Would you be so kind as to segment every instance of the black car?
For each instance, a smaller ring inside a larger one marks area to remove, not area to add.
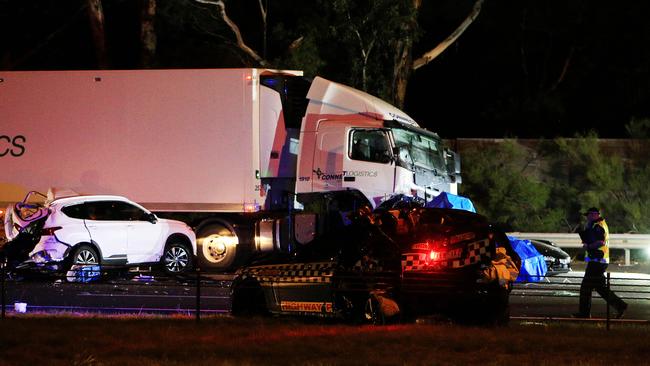
[[[405,208],[381,213],[353,215],[351,224],[302,240],[299,235],[300,227],[318,228],[316,214],[311,216],[315,223],[299,226],[296,230],[295,251],[287,257],[259,263],[240,269],[232,287],[232,314],[262,313],[312,315],[324,317],[339,317],[355,321],[381,323],[401,313],[402,319],[441,311],[455,317],[479,321],[506,322],[508,317],[508,295],[511,288],[509,284],[518,274],[520,261],[503,233],[495,231],[481,215],[449,209]],[[507,264],[511,272],[506,280],[496,266]],[[296,223],[310,216],[297,217]]]
[[[541,239],[530,239],[530,241],[540,254],[543,255],[548,268],[547,275],[555,275],[570,272],[571,270],[571,258],[569,254],[550,241]]]

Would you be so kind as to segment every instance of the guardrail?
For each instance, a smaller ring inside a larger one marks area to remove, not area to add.
[[[635,249],[650,250],[650,234],[609,234],[609,244],[611,249],[623,249],[625,252],[625,265],[630,265],[630,250]],[[577,233],[535,233],[513,232],[507,234],[522,239],[541,239],[551,241],[561,248],[582,248],[582,243]]]
[[[511,296],[522,297],[547,298],[574,298],[578,304],[583,276],[569,273],[564,275],[536,276],[531,277],[538,277],[539,281],[523,282],[515,283]],[[639,306],[645,306],[650,298],[650,277],[646,274],[637,274],[621,272],[617,273],[606,272],[606,286],[629,304],[645,313]],[[555,315],[548,312],[553,309],[546,307],[540,307],[538,311],[532,310],[527,306],[527,315],[520,319],[531,318],[564,320],[569,317],[560,313]],[[605,317],[597,313],[591,320],[605,319],[608,331],[614,314],[610,312],[610,307],[605,305]],[[639,318],[622,320],[628,322],[650,324],[650,320]],[[602,296],[595,291],[593,298],[606,303]],[[638,317],[640,313],[635,313]]]

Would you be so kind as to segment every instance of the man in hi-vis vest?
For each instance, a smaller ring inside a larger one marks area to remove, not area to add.
[[[579,312],[573,315],[574,317],[583,318],[591,318],[591,307],[592,291],[595,289],[602,298],[607,302],[608,306],[612,306],[616,311],[615,316],[617,319],[622,317],[628,305],[612,291],[607,286],[604,274],[607,268],[609,261],[609,233],[607,225],[604,218],[600,216],[600,212],[597,208],[592,207],[584,214],[587,218],[587,221],[584,232],[579,233],[583,243],[583,248],[586,250],[585,257],[587,264],[584,277],[580,289],[580,299]]]

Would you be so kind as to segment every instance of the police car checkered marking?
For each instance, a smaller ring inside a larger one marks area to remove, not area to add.
[[[317,263],[286,264],[262,266],[249,268],[246,273],[256,278],[262,282],[271,282],[304,283],[328,283],[331,281],[332,271],[334,267],[332,262],[321,262]]]
[[[491,254],[488,248],[489,244],[489,240],[485,239],[485,240],[470,243],[467,248],[467,256],[462,259],[457,259],[444,262],[446,267],[459,268],[474,264],[480,261],[482,257],[491,258]],[[426,260],[427,258],[427,253],[407,253],[402,255],[402,265],[403,271],[415,271],[425,269],[428,265]]]
[[[402,267],[404,271],[411,271],[423,269],[426,267],[426,253],[407,253],[402,256]]]
[[[458,268],[473,264],[480,261],[482,257],[491,258],[491,254],[488,250],[489,241],[487,239],[480,241],[471,243],[468,247],[468,255],[462,260],[456,260],[452,261],[452,268]]]

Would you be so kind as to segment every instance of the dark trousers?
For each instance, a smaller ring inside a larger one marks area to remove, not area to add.
[[[625,302],[607,287],[606,280],[604,274],[608,265],[604,263],[594,262],[588,262],[580,289],[580,301],[579,310],[581,315],[590,315],[592,299],[592,291],[594,290],[606,301],[608,305],[613,307],[619,311],[625,306]]]

